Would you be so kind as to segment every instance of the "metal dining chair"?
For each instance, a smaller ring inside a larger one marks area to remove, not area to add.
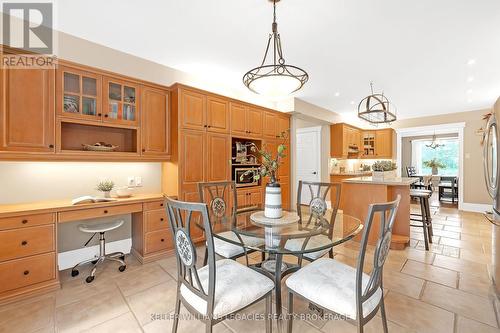
[[[274,282],[264,275],[236,261],[227,259],[215,260],[214,241],[207,205],[203,203],[181,202],[166,197],[166,210],[173,238],[177,263],[177,292],[172,333],[177,332],[181,303],[194,316],[205,323],[205,332],[212,332],[213,326],[231,315],[265,299],[266,316],[266,332],[270,333],[272,329],[271,318],[271,297],[274,286]],[[191,225],[193,221],[193,215],[199,215],[207,238],[208,264],[200,268],[194,243],[191,238]]]
[[[302,268],[287,279],[286,284],[289,290],[288,297],[288,307],[290,315],[288,319],[287,331],[292,333],[293,319],[293,301],[294,295],[300,296],[325,311],[330,311],[356,321],[359,333],[363,332],[364,327],[375,315],[380,308],[384,332],[388,333],[383,294],[383,267],[389,252],[393,227],[397,210],[401,198],[399,194],[395,201],[386,203],[369,205],[368,213],[360,245],[360,251],[358,256],[356,268],[349,266],[334,259],[324,258],[319,259]],[[369,275],[363,272],[369,235],[376,215],[379,223],[379,236],[375,248],[373,259],[373,269]]]
[[[340,201],[341,189],[341,183],[335,183],[311,182],[299,181],[297,197],[297,213],[300,219],[299,222],[303,228],[316,228],[319,226],[327,227],[324,233],[306,238],[297,238],[289,239],[285,245],[285,249],[295,252],[302,252],[307,249],[318,248],[332,243],[334,225]],[[313,261],[328,253],[330,258],[333,258],[333,248],[326,249],[319,251],[306,253],[298,255],[299,265],[301,265],[303,259]],[[326,200],[327,194],[330,194],[331,203],[330,214],[327,215],[329,209]],[[305,191],[309,196],[305,200],[309,202],[303,203]]]
[[[237,198],[236,185],[234,181],[226,181],[222,182],[208,182],[198,183],[199,197],[201,203],[206,203],[209,209],[209,214],[213,232],[220,234],[223,238],[232,240],[233,244],[216,237],[214,239],[214,245],[215,253],[223,258],[234,259],[244,256],[248,266],[248,258],[247,254],[255,251],[249,250],[243,245],[257,247],[265,244],[262,238],[251,237],[239,234],[233,231],[225,231],[218,233],[220,229],[226,229],[230,226],[236,226],[237,222]],[[206,247],[205,253],[204,266],[207,262],[208,249]],[[262,251],[262,260],[265,260],[265,255]],[[199,228],[204,228],[200,224]]]

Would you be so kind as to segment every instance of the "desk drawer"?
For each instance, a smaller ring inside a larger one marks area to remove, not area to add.
[[[14,259],[47,252],[54,251],[54,241],[55,225],[45,225],[35,227],[15,229],[4,231],[0,231],[0,261]]]
[[[4,230],[17,228],[28,227],[39,225],[52,224],[55,222],[55,214],[51,213],[44,214],[26,215],[21,216],[2,218],[0,220],[0,230]]]
[[[165,230],[161,230],[147,233],[145,237],[145,254],[146,254],[158,251],[172,249],[173,247],[173,242],[171,232],[169,228]]]
[[[55,253],[44,254],[0,263],[0,275],[2,278],[2,283],[0,283],[0,293],[22,287],[50,280],[55,279]]]
[[[144,209],[145,211],[152,210],[156,210],[161,209],[165,210],[165,207],[164,200],[160,201],[150,202],[144,203]]]
[[[145,231],[148,232],[169,228],[169,223],[167,219],[166,212],[166,211],[162,209],[157,209],[159,210],[153,210],[145,212],[145,222],[146,226]]]
[[[142,203],[138,203],[134,204],[111,206],[107,206],[99,208],[81,209],[72,211],[60,212],[59,215],[59,222],[65,222],[97,218],[116,215],[127,214],[142,211]]]

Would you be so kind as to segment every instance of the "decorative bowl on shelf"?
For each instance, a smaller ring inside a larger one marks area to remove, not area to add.
[[[128,198],[132,196],[133,194],[133,189],[127,186],[123,186],[116,189],[116,195],[120,198]]]
[[[91,144],[82,144],[83,148],[83,150],[91,151],[95,151],[108,152],[115,151],[118,147],[111,144],[107,144],[103,142],[97,142],[99,143]]]

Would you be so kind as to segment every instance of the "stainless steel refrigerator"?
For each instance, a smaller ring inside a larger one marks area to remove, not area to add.
[[[500,163],[500,153],[499,149],[500,145],[499,138],[500,140],[500,97],[493,107],[493,113],[489,119],[485,130],[483,159],[485,180],[488,191],[493,200],[493,206],[490,213],[485,214],[487,222],[491,224],[492,232],[492,261],[491,270],[492,278],[497,299],[500,299]]]

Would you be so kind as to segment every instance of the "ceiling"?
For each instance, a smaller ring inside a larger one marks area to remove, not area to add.
[[[294,96],[343,115],[354,114],[358,102],[369,93],[369,82],[373,80],[376,91],[383,91],[396,106],[399,119],[479,109],[491,106],[500,93],[500,0],[491,0],[283,0],[278,4],[277,16],[286,62],[304,68],[310,75],[309,83]],[[57,5],[57,29],[68,33],[178,69],[217,80],[223,79],[228,84],[245,89],[240,78],[246,71],[258,65],[263,55],[272,20],[272,5],[266,0],[135,0],[58,0]]]

